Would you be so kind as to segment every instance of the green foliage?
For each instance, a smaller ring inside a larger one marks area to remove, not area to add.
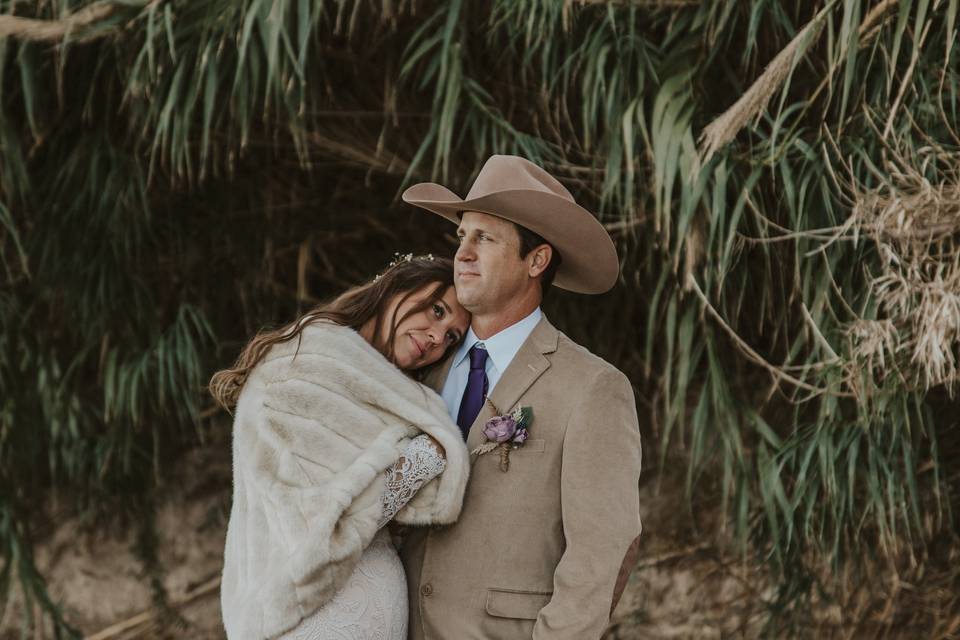
[[[28,32],[0,39],[0,231],[4,284],[0,291],[0,545],[4,551],[0,588],[16,577],[61,622],[30,562],[30,504],[49,491],[69,490],[78,507],[111,511],[137,502],[124,487],[149,493],[162,479],[165,460],[203,437],[204,382],[260,325],[288,320],[318,298],[370,277],[396,249],[447,251],[443,223],[394,206],[399,189],[415,180],[437,178],[461,193],[490,153],[517,153],[544,164],[608,225],[620,248],[623,280],[615,292],[590,300],[559,294],[546,305],[558,324],[628,372],[638,390],[647,439],[687,457],[690,495],[715,494],[742,555],[765,560],[783,586],[770,602],[772,631],[799,619],[814,592],[839,592],[841,569],[909,557],[920,563],[931,541],[953,530],[956,474],[952,411],[960,344],[949,319],[960,294],[955,263],[960,201],[956,0],[773,2],[555,2],[548,0],[372,4],[349,0],[159,0],[118,2],[109,16],[54,41],[31,41]],[[735,104],[768,65],[821,10],[823,30],[809,34],[781,80],[729,144],[704,163],[696,139],[710,121]],[[0,0],[0,12],[54,20],[79,7],[61,1],[28,5]]]

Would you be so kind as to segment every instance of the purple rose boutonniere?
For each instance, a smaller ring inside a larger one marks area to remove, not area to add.
[[[481,455],[500,449],[500,469],[505,472],[509,469],[509,453],[511,449],[519,448],[528,438],[528,428],[533,418],[533,412],[531,407],[517,407],[512,413],[504,415],[497,415],[489,419],[483,427],[483,432],[487,441],[474,449],[471,453]],[[499,414],[499,409],[493,408]]]

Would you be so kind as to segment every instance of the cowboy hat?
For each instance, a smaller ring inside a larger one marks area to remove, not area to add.
[[[474,211],[490,214],[513,222],[541,236],[557,250],[563,258],[554,280],[556,286],[573,292],[594,294],[606,292],[615,284],[619,271],[619,262],[614,244],[605,229],[593,215],[578,204],[564,186],[539,166],[521,157],[495,154],[486,161],[464,200],[445,187],[434,183],[420,183],[410,187],[401,195],[404,201],[442,216],[459,225],[461,212]]]

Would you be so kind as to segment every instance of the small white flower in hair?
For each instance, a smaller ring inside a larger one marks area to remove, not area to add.
[[[402,254],[399,252],[395,252],[393,260],[388,265],[387,270],[405,262],[410,262],[415,259],[419,259],[429,261],[433,261],[437,258],[431,253],[420,256],[416,256],[412,253]],[[382,274],[378,274],[373,278],[372,282],[375,283],[382,277]]]

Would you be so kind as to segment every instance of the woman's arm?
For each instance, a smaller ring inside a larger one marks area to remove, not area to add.
[[[439,475],[447,467],[443,449],[438,442],[428,435],[423,434],[412,439],[401,456],[394,465],[385,471],[385,484],[382,496],[382,514],[377,528],[382,527],[393,518],[396,514],[416,493],[425,483]]]

